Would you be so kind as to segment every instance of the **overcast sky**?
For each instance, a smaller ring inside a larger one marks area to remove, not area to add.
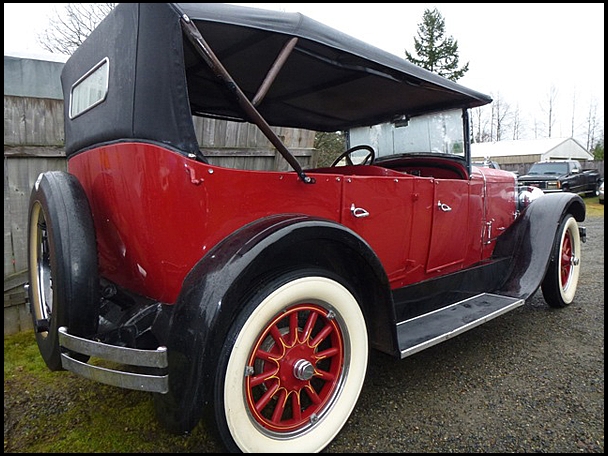
[[[571,135],[573,117],[575,122],[575,137],[583,141],[590,107],[595,103],[602,132],[604,116],[604,3],[479,3],[341,3],[248,3],[247,6],[302,13],[309,17],[401,57],[405,57],[405,49],[415,55],[414,40],[425,9],[437,8],[445,20],[445,34],[457,40],[461,66],[469,61],[469,71],[457,82],[472,89],[497,97],[514,109],[518,107],[526,127],[523,139],[534,139],[534,122],[547,122],[548,116],[544,113],[552,86],[557,90],[556,113],[558,119],[553,128],[553,137]],[[36,33],[46,27],[48,16],[56,4],[4,3],[4,54],[26,51],[37,53],[42,51],[36,42]]]

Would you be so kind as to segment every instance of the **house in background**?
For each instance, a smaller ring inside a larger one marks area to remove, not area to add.
[[[592,166],[599,171],[603,178],[603,161],[590,163],[595,158],[575,138],[556,138],[529,140],[510,140],[487,143],[471,143],[471,151],[472,159],[480,161],[486,159],[496,162],[504,169],[521,174],[525,174],[533,163],[540,161],[567,159],[574,159],[582,162],[583,167]]]
[[[581,161],[593,160],[593,155],[586,150],[575,138],[550,138],[548,139],[524,140],[511,140],[488,143],[473,143],[471,146],[471,155],[474,160],[488,158],[500,164],[530,164],[540,161],[563,159],[575,159]]]

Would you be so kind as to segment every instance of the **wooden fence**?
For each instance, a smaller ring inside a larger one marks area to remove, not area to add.
[[[67,164],[64,151],[63,100],[21,97],[4,95],[4,136],[4,335],[12,334],[32,327],[31,317],[26,306],[24,285],[27,281],[27,231],[30,192],[39,174],[49,170],[67,170]],[[194,118],[195,130],[202,150],[211,164],[240,169],[289,171],[288,163],[256,127],[248,124],[209,119]],[[272,128],[292,152],[304,168],[315,167],[314,132],[290,128]]]

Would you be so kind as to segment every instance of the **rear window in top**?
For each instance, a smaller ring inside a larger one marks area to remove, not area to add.
[[[69,116],[72,119],[86,112],[104,101],[108,93],[109,71],[109,59],[106,57],[92,68],[72,86],[70,95]]]

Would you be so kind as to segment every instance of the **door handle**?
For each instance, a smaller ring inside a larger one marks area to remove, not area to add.
[[[438,208],[443,211],[446,212],[448,212],[452,210],[452,208],[448,205],[444,203],[441,203],[441,201],[438,201]]]
[[[357,207],[356,208],[354,203],[351,204],[350,210],[353,216],[357,218],[361,218],[368,217],[370,213],[366,210],[362,208]]]

